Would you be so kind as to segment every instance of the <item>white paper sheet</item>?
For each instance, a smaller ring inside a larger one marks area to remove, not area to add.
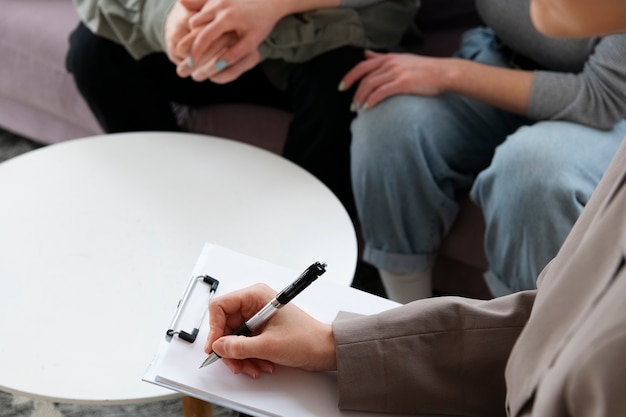
[[[143,380],[210,402],[257,416],[295,416],[299,417],[316,416],[325,417],[344,416],[381,416],[377,414],[340,411],[337,406],[338,402],[337,376],[335,372],[307,372],[279,366],[272,375],[265,374],[256,379],[241,375],[235,375],[220,361],[200,369],[200,365],[206,357],[203,349],[208,330],[208,317],[202,324],[196,343],[191,344],[175,337],[169,342],[164,338],[145,374]],[[220,281],[217,296],[259,282],[265,282],[279,292],[290,283],[309,265],[302,265],[302,271],[295,271],[235,252],[217,245],[206,244],[193,271],[193,275],[209,274]],[[367,314],[375,313],[397,306],[395,302],[319,278],[291,302],[318,319],[330,323],[339,311]],[[187,320],[187,326],[194,326],[203,307],[202,297],[196,297],[191,308],[185,310],[185,314],[193,318]],[[186,284],[181,282],[181,295]],[[323,259],[312,259],[311,263],[319,261]]]

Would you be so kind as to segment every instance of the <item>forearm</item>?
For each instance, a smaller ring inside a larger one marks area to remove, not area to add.
[[[377,315],[334,321],[333,329],[337,346],[337,363],[340,392],[340,407],[353,410],[418,414],[442,414],[503,415],[505,390],[504,371],[511,349],[528,318],[534,299],[535,291],[528,291],[487,301],[473,300],[456,297],[443,297],[417,301]]]
[[[444,67],[444,91],[453,92],[520,115],[527,116],[533,80],[533,72],[485,65],[464,59],[450,58],[448,63]]]

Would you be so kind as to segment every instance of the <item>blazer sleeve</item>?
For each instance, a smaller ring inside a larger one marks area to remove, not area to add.
[[[525,291],[487,301],[453,297],[440,297],[416,301],[376,315],[346,318],[339,315],[333,323],[337,354],[339,389],[339,408],[346,410],[419,414],[505,416],[505,388],[504,371],[509,354],[531,311],[536,291]]]

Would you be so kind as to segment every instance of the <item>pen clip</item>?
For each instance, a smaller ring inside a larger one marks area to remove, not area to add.
[[[183,296],[178,304],[176,312],[166,333],[166,338],[171,339],[174,335],[178,335],[179,338],[193,344],[198,334],[199,329],[206,316],[208,309],[204,309],[197,326],[190,332],[180,329],[181,330],[176,330],[178,323],[195,287],[198,283],[203,282],[210,286],[207,304],[214,296],[219,284],[218,280],[208,275],[198,275],[190,280]]]
[[[306,269],[293,283],[283,290],[275,297],[280,304],[286,304],[307,287],[321,275],[325,273],[326,269],[326,263],[322,262],[315,262]]]

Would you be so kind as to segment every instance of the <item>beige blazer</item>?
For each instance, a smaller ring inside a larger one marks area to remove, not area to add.
[[[626,417],[626,269],[623,264],[626,246],[626,147],[623,143],[606,173],[560,251],[539,277],[537,291],[522,292],[488,301],[443,297],[417,301],[375,316],[352,318],[338,317],[333,324],[337,348],[340,409],[406,413],[416,415],[485,416],[581,416]]]

